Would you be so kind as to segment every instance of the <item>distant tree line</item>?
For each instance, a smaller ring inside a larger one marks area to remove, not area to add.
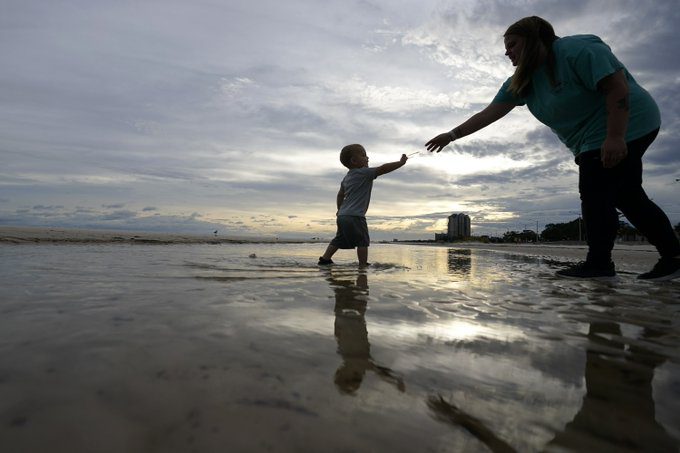
[[[541,233],[539,237],[536,237],[536,232],[531,230],[517,231],[508,231],[503,234],[502,242],[536,242],[537,239],[545,242],[566,241],[588,241],[582,218],[576,218],[570,222],[562,223],[548,223]],[[639,241],[645,239],[643,235],[633,226],[619,219],[619,228],[616,235],[624,241]],[[680,237],[680,222],[673,227],[673,228]]]
[[[539,240],[547,242],[564,241],[587,241],[587,237],[582,218],[577,218],[569,222],[563,223],[548,223],[538,237],[536,232],[531,230],[515,231],[507,231],[499,241],[516,243],[521,242],[535,242]],[[619,227],[617,233],[618,237],[625,241],[636,241],[643,240],[644,236],[635,228],[626,222],[619,220]],[[680,235],[680,222],[674,226],[675,233]]]
[[[478,236],[473,236],[465,240],[478,240],[488,242],[524,243],[542,241],[548,242],[565,241],[586,241],[587,237],[582,218],[577,218],[569,222],[563,223],[555,223],[547,224],[539,236],[535,231],[526,229],[522,231],[508,231],[504,233],[502,237]],[[638,230],[626,222],[619,220],[619,228],[616,235],[624,241],[639,241],[645,239]],[[680,222],[673,227],[676,233],[680,237]],[[433,242],[432,240],[414,241],[417,242]]]
[[[581,219],[579,218],[566,223],[555,223],[547,224],[541,234],[541,240],[550,242],[555,241],[573,241],[586,240],[585,230]]]
[[[537,235],[535,231],[531,230],[524,230],[520,232],[514,231],[508,231],[503,234],[502,242],[518,243],[523,242],[537,242]]]

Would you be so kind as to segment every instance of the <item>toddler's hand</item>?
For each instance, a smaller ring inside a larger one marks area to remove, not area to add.
[[[406,154],[402,154],[400,161],[403,164],[405,164],[408,159],[408,158]]]

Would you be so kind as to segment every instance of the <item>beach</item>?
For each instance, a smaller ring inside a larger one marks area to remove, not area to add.
[[[132,231],[34,227],[18,227],[0,226],[0,243],[116,243],[159,244],[211,244],[234,243],[279,243],[326,242],[321,241],[281,239],[266,237],[225,236],[218,234],[204,234],[136,232]],[[562,245],[555,243],[522,244],[467,242],[441,243],[415,242],[404,241],[400,244],[455,248],[465,248],[524,254],[539,257],[551,257],[577,261],[584,259],[587,249],[586,244],[576,244]],[[652,267],[658,258],[655,248],[648,244],[628,243],[617,243],[613,252],[613,260],[626,266]]]
[[[333,267],[315,265],[326,244],[284,243],[204,236],[62,230],[0,228],[0,451],[196,452],[241,451],[594,451],[617,450],[678,451],[680,435],[680,282],[648,283],[635,278],[657,260],[650,246],[617,244],[614,253],[618,274],[612,281],[575,281],[557,278],[554,271],[585,256],[583,245],[430,244],[389,243],[370,246],[368,268],[358,268],[353,251],[338,251]]]
[[[0,226],[0,243],[12,243],[16,244],[29,243],[104,243],[193,244],[208,243],[212,244],[254,242],[278,242],[274,237],[223,236],[218,232],[202,234],[188,233],[177,233],[117,230],[61,228]]]

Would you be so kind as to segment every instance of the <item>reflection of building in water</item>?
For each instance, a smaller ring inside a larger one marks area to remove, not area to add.
[[[443,240],[450,241],[467,238],[471,236],[471,225],[470,218],[467,214],[459,213],[457,214],[453,214],[448,217],[448,223],[447,232],[444,234],[435,233],[435,240]]]
[[[463,276],[468,276],[470,273],[472,264],[471,257],[471,250],[467,249],[447,249],[447,255],[448,273]]]

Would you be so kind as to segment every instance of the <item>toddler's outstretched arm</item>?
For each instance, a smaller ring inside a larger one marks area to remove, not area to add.
[[[377,168],[377,177],[382,175],[393,171],[401,167],[405,164],[408,159],[407,155],[403,153],[399,161],[388,163],[382,165]]]

